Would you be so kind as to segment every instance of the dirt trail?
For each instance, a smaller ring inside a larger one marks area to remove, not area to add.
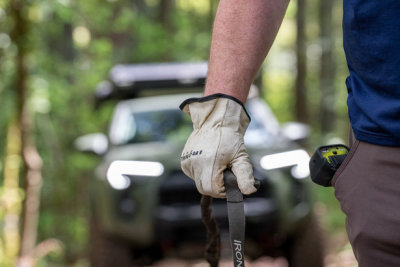
[[[347,240],[346,234],[343,232],[330,237],[326,245],[327,252],[325,258],[325,267],[356,267],[358,266],[353,253],[350,245]],[[177,267],[209,267],[208,263],[203,259],[189,260],[185,260],[173,258],[167,258],[155,263],[151,266],[160,267],[168,267],[172,266]],[[279,258],[275,259],[268,257],[263,257],[253,261],[246,261],[244,266],[251,267],[288,267],[287,261],[283,258]],[[232,267],[232,259],[222,259],[219,266],[222,267]]]
[[[204,260],[199,260],[187,261],[175,259],[165,259],[151,266],[162,267],[172,267],[170,266],[179,267],[207,267],[210,265]],[[245,266],[250,267],[288,267],[287,261],[283,258],[273,259],[268,257],[264,257],[251,262],[247,261],[245,262]],[[232,267],[232,260],[225,259],[220,261],[219,267]]]

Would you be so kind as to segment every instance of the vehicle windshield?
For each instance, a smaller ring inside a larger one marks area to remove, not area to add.
[[[161,110],[146,112],[138,112],[131,114],[128,130],[129,131],[126,142],[127,143],[160,142],[165,141],[183,141],[188,137],[192,130],[192,124],[189,116],[185,115],[181,110]]]
[[[125,121],[120,123],[117,131],[119,137],[117,143],[121,145],[131,143],[158,142],[185,142],[192,130],[192,123],[189,116],[185,115],[182,111],[174,109],[168,109],[164,110],[159,110],[143,112],[135,112],[130,114]],[[254,115],[249,108],[249,113],[251,117],[251,122],[245,136],[245,141],[246,145],[253,146],[262,144],[271,141],[272,130],[266,127],[265,123],[255,114]]]

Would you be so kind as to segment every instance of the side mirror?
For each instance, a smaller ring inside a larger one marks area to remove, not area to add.
[[[100,133],[92,133],[94,134],[89,134],[78,137],[74,142],[74,147],[79,151],[87,153],[92,153],[96,155],[102,155],[107,151],[108,147],[108,140],[106,136],[104,134]]]
[[[310,134],[310,127],[307,125],[303,123],[297,122],[290,122],[283,124],[281,128],[282,133],[288,138],[293,141],[299,142],[303,142],[307,140]]]

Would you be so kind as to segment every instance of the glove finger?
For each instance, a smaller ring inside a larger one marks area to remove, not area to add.
[[[202,172],[200,182],[202,190],[202,192],[200,193],[211,196],[215,198],[222,198],[226,197],[225,189],[223,181],[223,172],[221,171],[211,173],[207,172]]]
[[[199,192],[204,195],[208,195],[217,198],[226,198],[225,187],[223,181],[223,171],[218,171],[213,174],[209,169],[202,167],[203,165],[198,162],[194,159],[189,159],[181,162],[181,168],[184,173],[190,178],[195,181],[196,187]]]
[[[241,192],[246,195],[251,194],[257,191],[257,187],[254,187],[254,183],[253,168],[247,153],[243,145],[242,145],[236,157],[232,160],[231,165],[232,172],[233,172],[237,179],[238,186]]]
[[[202,182],[201,179],[195,179],[195,181],[196,187],[199,193],[205,195],[206,195],[204,191],[202,186]]]
[[[193,161],[189,159],[183,159],[185,160],[181,160],[181,168],[185,175],[194,180],[196,187],[199,192],[200,193],[204,195],[205,194],[207,195],[205,191],[203,190],[202,179],[199,177],[197,177],[197,179],[195,174],[202,176],[202,171],[201,169],[197,171],[195,169],[193,163]]]
[[[215,198],[226,198],[225,186],[223,186],[217,189],[216,191],[204,190],[203,183],[204,179],[195,179],[195,181],[196,187],[199,193],[203,195],[207,195],[212,197]]]

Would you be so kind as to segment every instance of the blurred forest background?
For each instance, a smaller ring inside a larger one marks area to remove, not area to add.
[[[0,266],[13,266],[18,257],[29,266],[33,259],[38,266],[87,266],[87,219],[90,215],[88,204],[89,179],[98,159],[78,152],[73,148],[73,141],[82,134],[106,130],[112,104],[93,112],[93,93],[97,83],[106,78],[111,67],[117,63],[124,63],[207,60],[213,19],[218,4],[216,0],[0,0],[0,221]],[[345,81],[347,74],[341,38],[341,2],[330,0],[298,0],[291,2],[281,30],[257,80],[262,89],[263,96],[278,117],[280,122],[299,121],[309,124],[312,130],[308,151],[337,137],[345,140],[348,130]],[[343,219],[331,189],[318,189],[321,210],[331,209],[324,218],[329,231],[342,231]]]

